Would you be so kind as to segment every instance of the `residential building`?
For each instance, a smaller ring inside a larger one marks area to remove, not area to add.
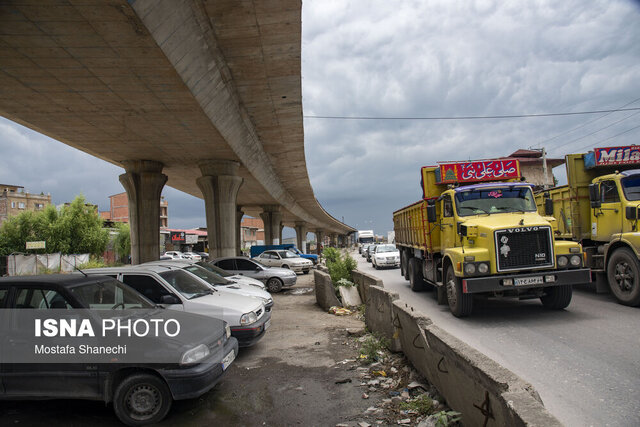
[[[263,245],[265,240],[264,233],[264,224],[262,220],[263,219],[244,216],[241,222],[241,231],[240,235],[241,239],[241,249],[245,250],[255,245]]]
[[[126,192],[124,192],[109,196],[110,202],[110,210],[106,211],[100,212],[100,216],[105,220],[116,222],[127,223],[129,222],[128,200]],[[161,228],[168,228],[168,202],[161,196],[160,207],[160,224]]]
[[[515,159],[519,160],[521,176],[524,177],[525,181],[532,184],[537,188],[542,188],[545,184],[549,187],[554,187],[554,178],[552,169],[565,163],[565,159],[551,158],[546,158],[547,168],[547,173],[546,178],[543,171],[543,160],[541,151],[535,150],[519,149],[504,159]]]
[[[0,225],[6,220],[11,217],[16,216],[25,211],[38,211],[42,210],[48,205],[52,204],[51,195],[42,193],[38,194],[33,194],[25,191],[23,186],[0,184]]]

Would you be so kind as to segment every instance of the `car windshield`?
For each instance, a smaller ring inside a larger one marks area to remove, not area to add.
[[[481,214],[487,214],[509,212],[534,212],[537,210],[532,192],[530,186],[524,186],[520,187],[500,187],[478,188],[456,192],[456,208],[459,216],[467,216]]]
[[[177,270],[171,270],[159,273],[159,275],[185,297],[188,299],[196,298],[213,293],[213,291],[196,277],[185,271],[179,269]]]
[[[640,200],[640,174],[636,175],[632,175],[622,179],[621,182],[625,197],[629,201],[636,201]]]
[[[228,285],[234,283],[230,281],[217,274],[197,265],[190,265],[183,268],[193,274],[204,280],[208,283],[212,285]]]
[[[144,308],[153,308],[155,305],[134,290],[128,286],[114,279],[110,278],[97,282],[70,287],[69,290],[84,307],[91,309],[121,309]]]
[[[390,252],[394,252],[398,251],[396,247],[393,245],[382,245],[378,247],[375,252],[377,253]]]
[[[285,251],[278,251],[278,253],[280,256],[280,257],[284,259],[289,258],[299,258],[299,255],[298,255],[293,252],[289,250]]]
[[[201,261],[197,263],[196,264],[223,277],[228,277],[233,276],[233,274],[228,272],[225,270],[217,266],[210,262]]]

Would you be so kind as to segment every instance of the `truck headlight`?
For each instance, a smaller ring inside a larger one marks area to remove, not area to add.
[[[489,271],[489,266],[485,263],[481,263],[478,265],[478,269],[479,273],[485,274],[486,273]]]
[[[570,264],[575,267],[577,267],[581,265],[581,257],[577,255],[573,255],[570,259]]]
[[[257,321],[257,317],[255,313],[254,312],[250,312],[250,313],[243,314],[240,320],[240,324],[243,325],[248,325],[253,323]]]
[[[205,344],[201,344],[196,347],[185,352],[182,356],[180,363],[183,365],[196,363],[201,360],[205,358],[209,355],[209,348]]]
[[[476,272],[476,268],[475,264],[470,263],[466,263],[464,266],[464,270],[465,274],[470,275],[474,274]]]
[[[558,266],[561,267],[566,267],[569,261],[567,257],[565,256],[559,256],[557,260]]]

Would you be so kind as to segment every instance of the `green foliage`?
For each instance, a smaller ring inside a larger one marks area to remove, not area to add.
[[[333,286],[336,287],[345,287],[349,288],[350,287],[354,287],[355,285],[354,283],[347,279],[342,278]]]
[[[8,255],[15,252],[26,252],[26,241],[46,241],[46,250],[38,250],[39,253],[54,253],[73,254],[88,253],[100,256],[104,251],[108,242],[108,232],[102,228],[102,221],[95,209],[87,205],[82,195],[76,197],[70,205],[64,207],[58,212],[54,206],[48,206],[45,210],[37,212],[27,211],[4,222],[0,228],[0,255]]]
[[[436,427],[447,427],[453,423],[460,421],[462,414],[458,412],[454,411],[441,411],[435,414],[434,413],[435,419],[435,423]]]
[[[129,224],[117,224],[118,232],[115,239],[114,244],[115,249],[120,258],[124,257],[129,256],[131,252],[131,248],[130,229]]]
[[[109,265],[100,259],[99,259],[95,257],[91,257],[89,261],[78,266],[76,267],[80,270],[96,268],[101,268],[107,267],[111,266]]]
[[[323,250],[322,255],[328,264],[330,262],[336,262],[339,258],[340,260],[340,251],[337,249],[332,247],[328,247]]]
[[[430,396],[426,394],[421,395],[408,401],[400,403],[400,408],[406,410],[410,410],[417,411],[421,415],[428,415],[433,407],[433,401]]]
[[[334,286],[336,286],[341,280],[345,280],[351,282],[351,273],[357,266],[357,262],[348,254],[343,258],[338,250],[334,248],[328,248],[324,250],[333,249],[336,253],[334,258],[334,253],[330,253],[334,260],[332,261],[327,258],[326,264]]]
[[[360,359],[367,361],[369,364],[382,359],[385,349],[387,345],[386,340],[380,337],[373,335],[367,335],[361,343],[361,346],[359,350]]]

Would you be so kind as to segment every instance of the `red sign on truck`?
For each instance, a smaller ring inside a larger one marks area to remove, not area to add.
[[[635,164],[640,162],[640,146],[619,146],[621,147],[616,147],[594,148],[595,156],[595,165],[598,166],[617,165],[630,164]]]
[[[520,177],[519,161],[515,159],[509,159],[507,160],[493,160],[453,163],[440,164],[440,183],[454,183],[473,182],[492,181],[512,179],[516,179]]]

